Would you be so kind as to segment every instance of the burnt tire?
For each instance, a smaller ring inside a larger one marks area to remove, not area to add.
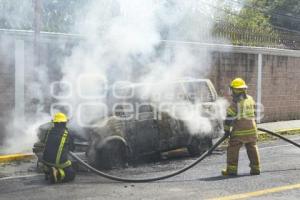
[[[200,156],[201,155],[210,148],[211,148],[213,144],[212,142],[212,138],[206,138],[198,139],[194,138],[191,143],[187,147],[189,154],[194,157],[196,156]]]
[[[125,145],[122,144],[118,142],[110,142],[109,144],[105,145],[102,149],[97,151],[96,162],[97,168],[104,169],[108,169],[125,168],[127,165],[127,153]]]

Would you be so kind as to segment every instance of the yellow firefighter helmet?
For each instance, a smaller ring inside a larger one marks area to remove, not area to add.
[[[55,114],[53,120],[54,123],[61,123],[69,121],[68,120],[67,116],[64,114],[60,112],[59,112]]]
[[[235,78],[231,83],[231,88],[236,89],[247,89],[248,87],[243,79],[239,78]]]

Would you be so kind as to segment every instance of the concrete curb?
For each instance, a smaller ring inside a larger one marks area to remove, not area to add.
[[[278,129],[273,132],[280,134],[288,132],[300,132],[300,128],[294,128],[290,129]],[[258,131],[258,134],[268,134],[262,131]]]
[[[4,155],[0,155],[0,163],[6,163],[12,161],[25,160],[29,160],[34,158],[35,156],[35,155],[31,153],[25,154],[20,153],[16,154],[12,154]]]
[[[290,129],[279,129],[275,131],[279,133],[286,132],[295,132],[299,131],[300,133],[300,128],[294,128]]]

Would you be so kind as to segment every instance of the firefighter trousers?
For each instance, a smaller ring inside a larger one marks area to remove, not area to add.
[[[73,181],[75,179],[76,173],[72,166],[70,166],[63,168],[59,168],[46,165],[44,167],[44,171],[46,180],[50,180],[51,183],[51,179],[50,177],[52,176],[51,172],[52,168],[55,168],[58,172],[57,182],[52,181],[54,182],[53,183],[61,182],[61,183]]]
[[[250,161],[250,165],[251,169],[255,170],[259,170],[260,168],[260,160],[257,145],[257,136],[234,136],[229,139],[229,142],[227,150],[227,167],[235,169],[234,171],[238,171],[237,170],[239,155],[239,151],[242,146],[245,145],[248,157]]]
[[[75,171],[72,166],[68,166],[70,167],[67,167],[63,169],[65,174],[65,176],[63,180],[61,181],[64,182],[69,182],[74,180],[76,175]]]

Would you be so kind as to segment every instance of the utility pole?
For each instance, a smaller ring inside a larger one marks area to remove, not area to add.
[[[261,123],[261,119],[263,110],[262,103],[262,78],[263,62],[263,54],[259,53],[258,56],[258,63],[257,80],[257,109],[256,113],[257,117],[257,123]]]
[[[39,56],[40,50],[40,35],[42,23],[41,21],[42,5],[42,0],[33,0],[34,4],[34,24],[33,28],[34,30],[34,66],[37,67],[40,65],[40,54]]]

